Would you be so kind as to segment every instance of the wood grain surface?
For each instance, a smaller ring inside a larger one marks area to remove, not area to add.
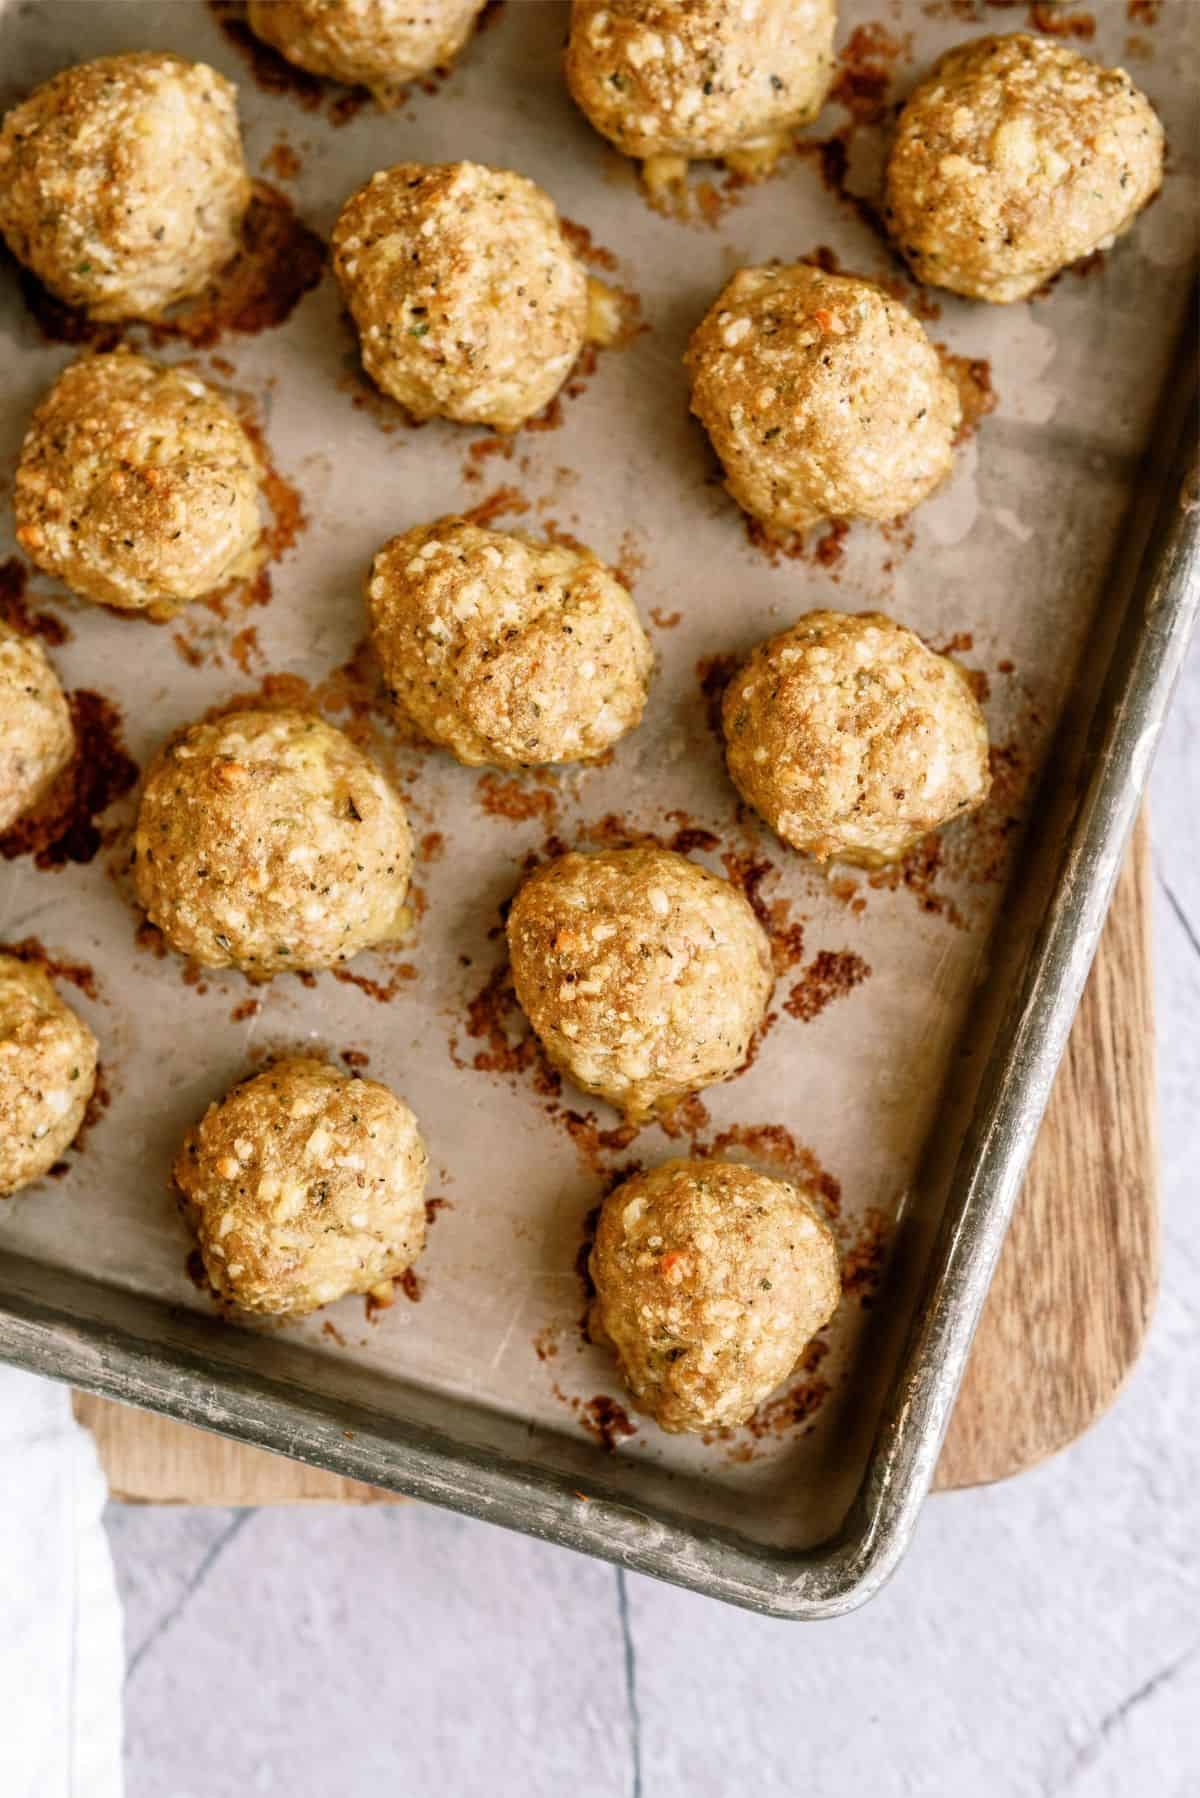
[[[979,1328],[938,1469],[937,1488],[958,1488],[1006,1478],[1042,1460],[1080,1435],[1112,1401],[1136,1359],[1152,1310],[1157,1278],[1157,1195],[1155,1075],[1150,947],[1150,869],[1148,832],[1143,820],[1136,831]],[[114,1498],[137,1502],[249,1505],[305,1501],[379,1502],[394,1495],[153,1415],[77,1393],[76,1412],[94,1434]]]
[[[999,1480],[1040,1461],[1079,1436],[1110,1405],[1135,1362],[1152,1313],[1158,1278],[1158,1194],[1156,1080],[1151,949],[1151,873],[1148,826],[1143,815],[1135,831],[983,1315],[939,1464],[937,1486],[948,1489]]]

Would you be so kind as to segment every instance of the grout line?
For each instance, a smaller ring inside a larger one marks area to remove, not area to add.
[[[637,1692],[636,1654],[633,1640],[627,1586],[627,1575],[623,1568],[615,1567],[619,1619],[623,1641],[625,1685],[629,1725],[631,1760],[631,1798],[643,1798],[641,1742],[641,1723]]]
[[[175,1603],[154,1627],[130,1657],[126,1670],[125,1683],[129,1683],[151,1648],[172,1626],[186,1607],[191,1598],[206,1578],[216,1561],[254,1514],[251,1508],[239,1511],[208,1549]]]
[[[1157,880],[1171,910],[1184,933],[1194,953],[1200,958],[1200,940],[1186,912],[1160,869],[1156,867],[1155,872]]]
[[[1088,1740],[1077,1754],[1068,1771],[1066,1782],[1059,1790],[1066,1791],[1097,1761],[1109,1739],[1129,1715],[1151,1699],[1193,1661],[1200,1650],[1200,1643],[1193,1643],[1169,1663],[1146,1680],[1099,1720]]]

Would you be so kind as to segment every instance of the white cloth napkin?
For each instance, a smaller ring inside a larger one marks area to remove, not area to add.
[[[101,1518],[107,1492],[91,1438],[73,1419],[68,1388],[0,1365],[0,1791],[4,1798],[122,1798],[122,1691],[124,1668],[122,1620],[110,1553]]]

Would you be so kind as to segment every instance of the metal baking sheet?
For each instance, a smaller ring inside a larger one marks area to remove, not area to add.
[[[801,153],[761,186],[733,190],[710,168],[694,174],[691,220],[660,217],[570,104],[559,72],[566,8],[538,0],[503,7],[450,74],[388,116],[318,84],[267,92],[206,5],[49,1],[0,7],[0,106],[73,59],[150,46],[208,60],[238,82],[249,164],[323,237],[350,189],[394,160],[472,158],[510,165],[539,180],[590,238],[593,273],[637,297],[643,329],[580,373],[549,418],[508,445],[455,426],[409,427],[357,377],[353,339],[329,274],[275,328],[158,346],[236,394],[259,421],[284,486],[269,587],[160,627],[82,605],[34,574],[25,603],[68,628],[54,656],[67,684],[111,699],[137,763],[174,727],[238,695],[292,693],[355,732],[397,776],[423,845],[412,941],[351,965],[360,981],[199,975],[139,939],[125,874],[132,795],[108,810],[94,857],[46,869],[26,855],[0,865],[0,939],[38,941],[94,973],[92,995],[67,989],[100,1036],[109,1102],[59,1176],[8,1202],[0,1219],[0,1354],[89,1387],[788,1617],[831,1615],[868,1597],[899,1558],[927,1487],[996,1252],[1096,939],[1195,603],[1195,537],[1179,498],[1178,418],[1154,419],[1188,305],[1196,178],[1188,121],[1197,51],[1179,6],[1146,25],[1115,3],[1098,10],[1088,50],[1128,65],[1167,121],[1172,167],[1163,195],[1103,263],[1017,308],[974,307],[909,285],[869,224],[890,103],[948,43],[1024,23],[1024,9],[916,1],[842,5],[843,82]],[[688,333],[736,265],[820,252],[846,270],[892,281],[996,405],[963,444],[948,487],[896,528],[858,527],[774,560],[750,539],[689,413],[681,357]],[[675,841],[750,885],[772,923],[780,966],[773,1021],[749,1070],[687,1108],[675,1137],[653,1128],[626,1142],[605,1107],[550,1082],[503,998],[501,909],[532,855],[644,833]],[[628,572],[660,660],[646,721],[604,767],[515,778],[465,770],[390,728],[362,655],[361,577],[377,545],[412,522],[473,507],[526,529],[574,534]],[[708,1442],[667,1438],[629,1408],[612,1361],[582,1339],[578,1255],[588,1216],[618,1169],[695,1147],[821,1177],[845,1256],[847,1296],[817,1352],[750,1427]],[[998,762],[994,801],[895,877],[816,871],[737,811],[707,714],[726,660],[814,605],[881,608],[958,653],[981,677]],[[300,1043],[348,1058],[410,1099],[430,1144],[437,1211],[412,1295],[371,1320],[355,1300],[282,1330],[221,1321],[185,1271],[189,1243],[166,1187],[174,1145],[207,1102],[272,1051]],[[0,268],[0,478],[7,489],[31,406],[74,350],[45,339],[10,263]],[[13,554],[8,506],[0,520],[0,561]]]

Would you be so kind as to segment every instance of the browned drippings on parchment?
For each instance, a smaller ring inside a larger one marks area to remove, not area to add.
[[[319,283],[325,263],[325,243],[299,219],[289,198],[265,182],[255,181],[243,226],[241,248],[234,260],[219,272],[199,296],[181,302],[161,318],[114,323],[94,321],[82,310],[55,298],[29,270],[18,267],[18,280],[25,302],[40,331],[48,341],[111,350],[124,340],[159,347],[170,341],[182,341],[196,348],[209,348],[227,333],[253,334],[282,325],[308,291]]]
[[[68,626],[53,613],[32,608],[29,602],[28,589],[29,570],[17,556],[11,556],[0,563],[0,621],[20,635],[38,638],[51,648],[60,646],[71,639],[72,633]]]
[[[55,870],[92,861],[107,839],[101,821],[108,808],[132,789],[140,772],[125,747],[121,714],[113,701],[90,689],[77,689],[66,693],[75,733],[75,754],[42,803],[0,837],[0,853],[6,860],[29,854],[40,869]]]

